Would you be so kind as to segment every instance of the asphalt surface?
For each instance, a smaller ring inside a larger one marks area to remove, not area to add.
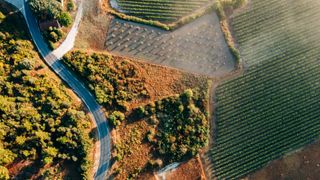
[[[104,179],[110,164],[110,159],[111,155],[110,150],[110,136],[107,122],[101,106],[95,101],[95,97],[91,93],[85,86],[77,77],[73,72],[69,71],[62,61],[57,57],[52,52],[48,47],[46,43],[43,39],[36,19],[33,15],[26,1],[24,0],[4,0],[15,6],[20,10],[24,17],[33,40],[41,55],[46,62],[52,69],[55,73],[59,75],[61,79],[65,81],[70,87],[80,98],[84,103],[92,114],[96,123],[100,144],[100,156],[99,165],[94,177],[95,180],[100,180]],[[22,4],[21,1],[25,1]]]

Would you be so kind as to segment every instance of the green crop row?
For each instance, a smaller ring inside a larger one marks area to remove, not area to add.
[[[188,1],[182,0],[175,1],[159,0],[146,0],[142,1],[122,0],[117,0],[118,10],[122,12],[128,16],[133,16],[137,19],[142,19],[146,21],[155,21],[166,24],[171,23],[177,21],[185,16],[188,16],[198,9],[206,6],[212,0],[192,0]]]
[[[320,24],[317,20],[320,16],[319,5],[315,0],[297,0],[291,4],[284,0],[272,0],[268,1],[252,0],[251,8],[235,16],[232,22],[233,29],[238,42],[242,57],[247,64],[248,69],[242,76],[228,80],[219,86],[216,91],[216,117],[215,144],[210,153],[212,164],[212,172],[217,179],[237,179],[245,176],[252,172],[265,166],[269,162],[319,139],[320,135],[320,100],[320,65],[319,61],[320,57],[319,51],[320,35],[318,28]]]

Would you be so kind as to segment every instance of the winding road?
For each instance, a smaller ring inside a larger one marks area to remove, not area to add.
[[[84,103],[90,112],[92,114],[96,124],[99,138],[100,146],[100,155],[99,164],[94,176],[94,180],[103,180],[106,174],[109,167],[110,159],[111,155],[110,150],[110,136],[107,122],[103,111],[101,106],[96,102],[94,97],[91,93],[85,86],[77,77],[73,72],[69,71],[60,59],[65,53],[72,49],[76,33],[76,30],[79,25],[81,19],[82,13],[82,2],[80,2],[76,19],[72,28],[66,39],[59,48],[52,52],[48,47],[42,36],[36,19],[32,13],[26,1],[27,0],[4,0],[7,2],[17,7],[24,17],[34,43],[45,61],[52,69],[55,73],[59,75],[61,79],[65,81],[70,87],[80,98]]]

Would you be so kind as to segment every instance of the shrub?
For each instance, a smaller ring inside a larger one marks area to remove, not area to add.
[[[191,100],[193,97],[193,91],[190,89],[186,89],[188,90],[185,90],[182,96],[188,98],[186,99]]]
[[[226,17],[225,18],[224,8],[220,1],[216,1],[214,5],[214,8],[217,14],[220,19],[220,20],[224,20]]]
[[[248,2],[248,0],[233,0],[233,8],[236,8],[234,9],[239,8],[245,6]]]
[[[6,180],[10,179],[9,172],[7,168],[3,166],[0,166],[0,179],[2,180]]]
[[[67,10],[70,11],[74,11],[75,7],[74,2],[73,4],[73,0],[69,0],[67,4]]]
[[[148,142],[153,142],[154,141],[154,137],[156,133],[155,130],[156,129],[150,129],[147,133],[147,138]]]
[[[6,17],[1,11],[0,14],[0,23],[2,23]]]
[[[116,127],[117,126],[121,124],[121,123],[125,118],[125,116],[122,112],[118,111],[114,111],[108,118],[109,122],[114,126]]]
[[[53,50],[54,49],[55,49],[54,43],[51,41],[49,41],[48,44],[49,49]]]
[[[62,14],[60,15],[58,20],[61,25],[67,27],[71,25],[72,24],[72,20],[71,15],[67,12],[62,12],[64,13],[60,13]]]
[[[141,106],[136,109],[136,113],[139,118],[144,118],[146,116],[147,112],[143,106]]]
[[[29,4],[31,8],[31,9],[37,17],[41,20],[50,20],[59,18],[60,15],[62,11],[62,9],[61,5],[58,1],[54,0],[29,0]]]
[[[55,42],[59,41],[59,38],[57,34],[53,31],[52,30],[49,34],[49,40],[53,41],[51,42]]]
[[[35,64],[35,63],[34,61],[27,58],[24,58],[23,60],[19,62],[19,67],[22,71],[23,69],[32,70],[34,68]]]

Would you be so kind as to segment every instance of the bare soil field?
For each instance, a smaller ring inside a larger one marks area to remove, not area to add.
[[[166,173],[165,178],[167,180],[191,180],[189,179],[196,180],[204,180],[206,179],[204,173],[200,170],[202,170],[201,163],[201,159],[200,161],[199,157],[196,157],[182,164],[171,172]]]
[[[290,179],[294,180],[303,179],[314,180],[319,179],[320,173],[320,142],[316,142],[315,144],[310,145],[306,147],[302,150],[284,157],[271,163],[266,167],[254,173],[247,178],[250,180],[271,180],[275,179],[282,180]]]
[[[76,39],[75,46],[75,48],[84,49],[102,50],[104,47],[104,43],[105,35],[107,31],[111,17],[111,16],[106,13],[102,12],[99,7],[99,0],[92,0],[88,1],[83,1],[83,6],[84,13],[82,21],[80,25],[78,35]]]
[[[219,20],[215,13],[211,13],[200,18],[195,21],[184,26],[174,31],[166,31],[153,27],[131,22],[124,21],[117,18],[114,18],[110,24],[105,45],[105,49],[115,54],[119,54],[134,58],[141,59],[152,63],[159,64],[176,68],[189,72],[201,74],[209,76],[222,76],[230,72],[234,69],[235,63],[226,43],[219,24]]]

